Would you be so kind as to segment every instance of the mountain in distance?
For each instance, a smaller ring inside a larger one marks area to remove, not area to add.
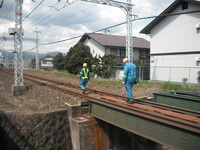
[[[13,52],[9,52],[4,50],[0,50],[0,52],[2,52],[3,57],[8,58],[9,62],[11,60],[14,60],[14,53]],[[32,59],[36,57],[36,53],[34,52],[25,52],[27,53],[23,53],[23,59]],[[59,53],[60,53],[62,52],[48,52],[46,53],[39,53],[39,59],[40,59],[47,56],[55,56]],[[66,56],[66,53],[61,53],[63,54],[61,55]]]

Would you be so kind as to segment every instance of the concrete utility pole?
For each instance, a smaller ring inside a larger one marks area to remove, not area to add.
[[[36,34],[36,41],[35,39],[36,45],[36,59],[35,57],[36,61],[36,70],[39,70],[39,62],[38,49],[38,41],[39,41],[38,37],[38,33],[42,33],[39,31],[37,31],[37,26],[35,31],[34,31]]]

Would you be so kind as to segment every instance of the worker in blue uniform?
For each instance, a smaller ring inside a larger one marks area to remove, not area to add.
[[[86,91],[86,87],[90,78],[90,73],[88,68],[87,67],[87,63],[85,63],[84,62],[83,67],[80,72],[80,79],[81,79],[80,83],[80,87],[83,91],[83,93],[84,95]]]
[[[137,79],[137,72],[136,65],[130,62],[129,61],[127,58],[124,58],[123,61],[124,66],[125,64],[124,69],[124,75],[122,80],[122,84],[124,84],[125,85],[128,99],[127,98],[127,103],[131,104],[134,103],[133,98],[132,89],[134,84],[137,84],[138,80]]]

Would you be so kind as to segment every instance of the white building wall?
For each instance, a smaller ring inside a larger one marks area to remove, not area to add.
[[[151,56],[151,71],[150,78],[151,80],[160,81],[178,82],[182,82],[183,77],[188,79],[187,83],[198,83],[197,80],[197,72],[200,71],[200,60],[197,59],[200,58],[200,54],[191,54],[189,55],[176,55],[168,56],[170,55],[164,56],[166,55],[160,56],[153,56],[153,59]]]
[[[178,82],[182,82],[182,78],[188,77],[188,82],[193,83],[197,83],[197,73],[200,69],[199,62],[195,59],[200,56],[200,33],[200,29],[197,29],[195,25],[200,24],[200,17],[199,13],[193,13],[189,14],[177,15],[168,17],[163,20],[151,30],[151,72],[150,79],[153,80],[169,81]],[[189,9],[182,10],[181,6],[176,9],[173,13],[181,13],[191,11],[199,10],[200,6],[189,3]],[[199,52],[199,53],[195,54],[196,53],[190,54],[179,54],[173,55],[173,53],[183,53],[185,52]],[[164,53],[168,53],[170,55],[158,55]],[[188,69],[182,69],[185,67],[191,67]],[[178,69],[173,67],[183,67]],[[190,68],[195,66],[196,68]]]
[[[101,55],[99,56],[104,56],[105,52],[105,48],[101,45],[92,39],[88,39],[88,37],[84,42],[84,44],[90,47],[92,55],[94,56],[98,55],[97,56]]]
[[[200,31],[195,26],[200,23],[200,17],[199,13],[195,13],[191,14],[178,15],[167,17],[163,20],[151,30],[151,54],[158,53],[180,52],[196,51],[200,51]],[[171,13],[181,13],[189,11],[199,10],[200,8],[195,5],[190,4],[188,9],[184,11],[181,10],[181,7],[179,7],[173,12]]]

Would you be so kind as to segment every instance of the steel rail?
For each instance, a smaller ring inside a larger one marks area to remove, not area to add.
[[[180,112],[181,113],[185,113],[193,115],[193,114],[198,115],[199,118],[200,116],[200,112],[198,111],[188,109],[179,107],[172,106],[164,104],[148,101],[147,101],[140,99],[133,99],[136,101],[141,104],[148,104],[148,105],[160,108],[169,110],[172,109],[172,111]],[[76,88],[80,89],[80,87],[75,85],[73,85],[70,83],[65,83],[61,82],[48,79],[47,79],[40,77],[36,77],[31,75],[25,74],[26,75],[34,78],[38,78],[42,80],[48,81],[56,84],[63,85],[70,87]],[[87,91],[89,91],[93,93],[105,95],[114,97],[119,98],[126,99],[126,97],[119,95],[114,94],[100,91],[88,88],[87,87]]]
[[[83,98],[90,101],[106,106],[123,111],[131,114],[139,116],[159,122],[164,123],[187,130],[200,134],[200,124],[198,124],[191,122],[179,119],[180,118],[175,118],[167,116],[157,113],[140,109],[133,107],[129,104],[124,105],[119,103],[117,103],[110,101],[103,100],[99,98],[95,98],[90,96],[81,94],[68,90],[45,83],[42,83],[42,85],[55,90],[66,93]],[[27,79],[37,84],[41,84],[41,82],[34,79],[32,79],[29,77],[24,77]]]
[[[184,108],[172,106],[164,104],[154,102],[150,101],[148,101],[140,99],[133,99],[138,102],[136,103],[147,105],[154,107],[160,108],[162,109],[169,110],[180,113],[192,115],[199,117],[200,117],[200,111],[197,111]],[[57,81],[44,78],[40,77],[27,74],[25,74],[23,75],[27,76],[38,79],[54,83],[55,84],[67,86],[73,88],[80,89],[80,87],[72,84],[70,83],[65,83]],[[87,91],[89,91],[93,93],[109,96],[110,96],[122,99],[126,99],[126,97],[119,95],[114,94],[100,91],[88,88],[87,87]],[[4,69],[0,69],[4,71],[5,71],[12,73],[12,71]]]
[[[200,134],[200,124],[198,124],[191,122],[179,119],[180,118],[175,118],[171,117],[161,114],[149,111],[142,109],[136,108],[131,106],[131,104],[126,104],[126,105],[118,103],[113,102],[108,100],[104,100],[86,95],[81,94],[68,90],[45,83],[41,83],[41,82],[31,78],[32,77],[25,77],[25,79],[30,80],[30,81],[39,85],[43,85],[54,90],[55,90],[66,93],[83,98],[90,101],[106,106],[123,111],[131,114],[150,119],[154,120],[154,121],[163,123],[177,127]]]
[[[170,110],[181,113],[193,115],[200,117],[200,112],[198,111],[188,109],[179,107],[172,106],[164,104],[148,101],[147,101],[140,99],[133,99],[138,102],[136,103],[144,104],[146,105],[147,103],[150,107],[151,106],[164,109],[169,110]],[[40,77],[36,77],[32,75],[24,74],[31,77],[36,78],[47,81],[51,82],[56,84],[63,85],[74,88],[80,89],[80,87],[75,85],[73,85],[70,83],[65,83],[53,80],[47,79]],[[88,88],[87,87],[87,91],[89,91],[93,93],[105,95],[114,97],[119,98],[126,99],[126,97],[119,95],[114,94],[100,91]]]

